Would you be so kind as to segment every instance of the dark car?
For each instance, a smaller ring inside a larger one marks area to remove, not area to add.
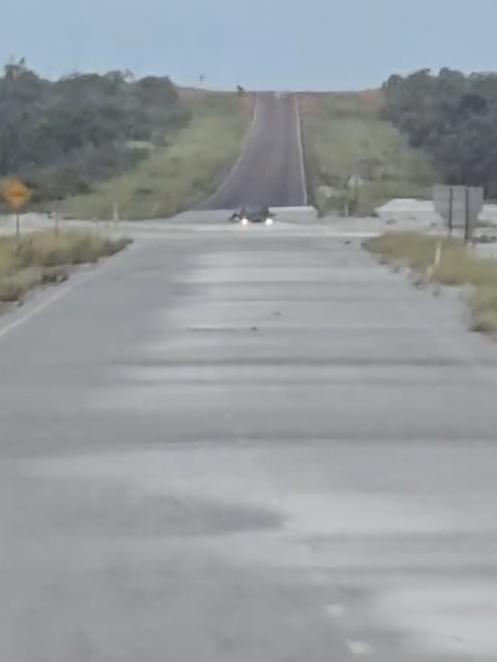
[[[244,206],[234,212],[230,218],[231,221],[239,222],[244,225],[251,223],[263,223],[267,225],[272,225],[274,222],[274,216],[268,206]]]

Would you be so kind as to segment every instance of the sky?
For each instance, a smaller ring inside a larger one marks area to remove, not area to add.
[[[405,73],[422,68],[438,69],[445,66],[470,72],[497,70],[497,0],[326,0],[78,0],[24,0],[20,2],[0,0],[0,61],[26,57],[29,67],[50,78],[78,71],[130,70],[136,75],[170,75],[177,84],[198,84],[200,75],[205,74],[204,87],[230,89],[239,83],[248,89],[310,90],[353,90],[377,87],[392,73]]]

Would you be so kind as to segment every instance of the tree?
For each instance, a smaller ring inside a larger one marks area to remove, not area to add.
[[[451,184],[482,185],[490,195],[497,195],[497,74],[474,74],[466,76],[460,72],[443,68],[436,77],[427,70],[422,70],[407,77],[393,76],[383,85],[386,102],[384,115],[406,133],[412,146],[426,149],[432,155],[444,181]]]
[[[135,81],[130,72],[112,71],[104,75],[92,74],[73,74],[52,82],[42,79],[26,67],[25,60],[5,65],[4,76],[0,78],[0,176],[20,176],[30,181],[39,198],[54,197],[87,189],[93,181],[120,172],[146,153],[130,150],[129,143],[137,140],[163,142],[168,134],[189,120],[189,113],[180,102],[176,88],[168,77],[149,77]]]

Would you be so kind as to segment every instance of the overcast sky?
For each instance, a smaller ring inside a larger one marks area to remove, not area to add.
[[[377,86],[393,72],[403,73],[419,68],[448,66],[468,71],[497,69],[497,0],[357,0],[77,0],[0,0],[2,20],[0,26],[0,59],[7,61],[11,56],[26,57],[31,67],[51,77],[74,71],[130,69],[136,74],[169,74],[177,83],[192,84],[203,73],[207,74],[206,84],[212,87],[230,88],[239,83],[249,88],[265,89],[358,89]]]

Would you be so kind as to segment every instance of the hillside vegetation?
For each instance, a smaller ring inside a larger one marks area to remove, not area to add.
[[[394,197],[423,197],[430,194],[430,186],[436,178],[434,170],[429,158],[426,154],[409,146],[408,141],[393,124],[382,117],[384,102],[383,94],[379,91],[359,93],[327,94],[306,95],[300,100],[308,176],[315,203],[321,213],[332,212],[370,215],[378,205]]]
[[[183,102],[192,118],[187,125],[176,133],[170,144],[158,148],[128,172],[98,184],[90,194],[74,196],[57,206],[66,216],[87,219],[112,217],[114,206],[118,209],[120,217],[124,219],[141,219],[164,218],[195,205],[212,193],[239,156],[241,148],[252,114],[252,99],[231,94],[215,93],[202,93],[186,97]]]
[[[0,86],[0,179],[19,178],[28,184],[33,191],[33,205],[40,210],[56,209],[85,218],[109,218],[116,204],[124,218],[145,218],[170,215],[210,193],[223,173],[236,160],[251,113],[252,100],[246,95],[206,93],[190,90],[183,95],[167,77],[147,77],[137,80],[128,72],[113,71],[106,74],[74,74],[53,82],[42,78],[21,62],[5,66]]]
[[[54,82],[43,79],[22,64],[7,65],[0,83],[0,177],[17,177],[23,179],[34,191],[34,203],[63,198],[69,194],[90,192],[95,183],[118,172],[123,172],[148,156],[150,150],[166,143],[178,128],[186,126],[191,116],[187,107],[181,103],[176,89],[168,78],[149,77],[138,80],[123,72],[111,72],[105,75],[90,74],[69,76]]]

